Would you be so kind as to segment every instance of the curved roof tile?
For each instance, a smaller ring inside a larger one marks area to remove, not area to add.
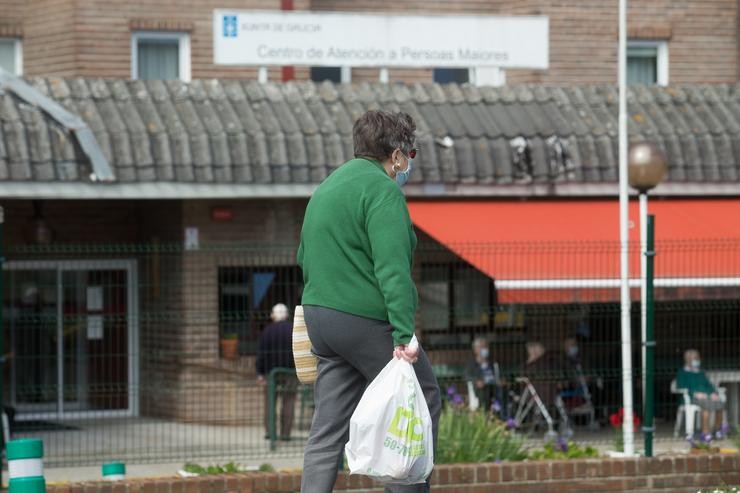
[[[179,82],[47,78],[29,80],[31,86],[80,117],[90,127],[121,182],[264,183],[317,183],[353,154],[352,124],[367,108],[408,111],[417,122],[418,170],[411,181],[418,183],[503,184],[534,181],[616,182],[617,176],[617,91],[613,85],[554,87],[531,85],[486,87],[428,84],[401,85],[372,83],[344,84],[297,82],[260,84],[256,81],[210,80]],[[668,88],[638,86],[628,89],[631,137],[652,140],[665,149],[669,162],[669,182],[736,182],[740,180],[740,85],[688,85]],[[70,132],[34,105],[0,87],[0,182],[89,182],[91,167]],[[512,139],[528,147],[525,166],[512,146]]]

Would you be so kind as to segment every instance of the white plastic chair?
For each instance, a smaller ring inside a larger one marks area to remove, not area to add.
[[[682,403],[678,407],[674,429],[674,437],[678,437],[682,421],[685,421],[685,436],[688,437],[693,436],[695,428],[696,419],[701,410],[698,405],[691,403],[691,399],[688,390],[683,388],[678,388],[675,379],[671,381],[670,388],[672,394],[682,395]]]
[[[677,388],[675,379],[671,381],[671,393],[675,394],[682,395],[682,403],[678,407],[674,431],[674,437],[678,437],[682,419],[685,421],[685,436],[689,437],[693,436],[697,420],[697,416],[700,416],[701,409],[698,405],[691,403],[691,398],[687,389]],[[721,402],[726,403],[726,389],[723,387],[718,387],[717,390]],[[727,425],[727,413],[723,412],[723,425]],[[714,416],[712,412],[712,420]]]

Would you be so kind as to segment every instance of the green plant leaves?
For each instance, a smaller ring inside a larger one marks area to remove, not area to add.
[[[463,463],[488,462],[508,460],[524,460],[527,456],[522,439],[507,429],[504,423],[481,412],[473,412],[448,406],[443,410],[440,420],[438,434],[438,445],[434,463],[440,464],[449,463]]]

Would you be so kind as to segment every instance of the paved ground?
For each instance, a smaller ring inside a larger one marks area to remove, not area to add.
[[[102,479],[101,466],[80,466],[74,467],[45,468],[45,477],[48,483],[55,483],[97,480]],[[166,477],[176,475],[178,470],[182,469],[183,462],[175,463],[149,464],[126,464],[128,478],[159,477]],[[277,470],[300,469],[302,465],[302,456],[288,458],[267,458],[241,462],[242,466],[257,468],[264,463],[269,463]],[[7,481],[7,472],[4,472],[4,480]],[[215,461],[221,465],[224,461]],[[201,462],[202,466],[209,462]]]
[[[44,475],[49,483],[62,482],[96,480],[101,478],[101,466],[79,466],[77,467],[69,467],[47,468]],[[176,475],[183,466],[182,462],[175,463],[149,464],[127,464],[127,477],[131,478],[138,477],[163,477]],[[240,462],[245,466],[257,468],[264,463],[269,463],[277,470],[300,469],[302,465],[302,454],[294,457],[266,457]],[[654,449],[655,455],[687,453],[688,447],[684,442],[663,440],[656,442]],[[601,450],[606,453],[609,448],[606,444],[596,445]],[[636,451],[641,452],[643,448],[642,441],[636,443]],[[723,445],[730,446],[730,442],[723,443]],[[3,476],[7,478],[7,473]]]

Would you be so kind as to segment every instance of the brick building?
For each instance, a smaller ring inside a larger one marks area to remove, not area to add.
[[[417,120],[420,155],[406,192],[421,242],[415,270],[420,296],[419,327],[436,363],[461,363],[472,335],[483,332],[507,350],[502,363],[516,365],[524,338],[542,338],[556,351],[561,338],[580,327],[592,325],[592,358],[604,368],[614,364],[618,332],[616,273],[616,207],[610,209],[617,191],[616,14],[601,1],[323,2],[176,2],[0,1],[0,65],[27,75],[30,93],[9,78],[0,79],[0,203],[5,211],[6,325],[15,356],[6,381],[10,401],[26,418],[143,416],[212,423],[260,423],[262,406],[242,407],[260,395],[252,384],[255,342],[272,302],[299,302],[300,277],[294,259],[303,211],[313,188],[352,154],[351,125],[364,110],[381,107],[409,112]],[[666,304],[661,318],[668,341],[660,357],[669,369],[692,331],[720,306],[725,316],[707,330],[727,344],[702,346],[722,365],[740,350],[735,327],[740,311],[731,300],[738,288],[737,225],[716,218],[740,213],[740,98],[737,91],[736,1],[631,3],[631,78],[638,83],[630,92],[631,138],[656,141],[669,157],[669,177],[656,190],[666,255],[658,298]],[[298,10],[387,11],[547,16],[550,28],[549,70],[508,70],[495,81],[503,87],[477,86],[475,69],[391,68],[385,85],[377,68],[229,67],[213,65],[213,8],[278,9],[282,6]],[[92,179],[106,174],[54,104],[88,125],[114,179],[107,183]],[[242,356],[234,362],[220,357],[219,337],[238,332]],[[713,304],[676,309],[672,301],[711,299]],[[326,77],[354,84],[313,83]],[[143,59],[159,61],[152,69]],[[77,389],[63,397],[61,388]]]
[[[578,84],[613,83],[616,79],[617,6],[598,0],[547,1],[543,0],[461,0],[450,2],[436,0],[429,2],[403,1],[304,0],[196,1],[161,2],[142,0],[112,4],[103,0],[72,1],[56,0],[1,0],[3,16],[0,20],[0,34],[6,52],[11,41],[20,41],[24,73],[30,76],[42,76],[128,78],[132,76],[132,55],[139,41],[148,50],[160,34],[177,45],[190,67],[189,74],[181,73],[183,79],[224,78],[257,79],[257,67],[226,67],[213,65],[213,32],[212,13],[214,9],[279,9],[284,6],[296,10],[435,14],[534,15],[548,16],[550,24],[550,68],[545,71],[510,70],[504,77],[508,83]],[[737,30],[738,5],[732,0],[692,1],[679,2],[661,0],[652,2],[631,2],[629,13],[630,58],[634,68],[652,66],[642,77],[651,77],[664,84],[705,83],[735,83],[738,71]],[[432,82],[435,66],[424,69],[390,68],[389,80],[393,82]],[[378,69],[351,69],[351,81],[378,81]],[[296,67],[294,77],[300,80],[312,77],[309,67]],[[460,83],[469,77],[464,73],[439,73],[438,77],[451,77]],[[279,68],[270,68],[269,80],[280,80],[284,76]],[[316,77],[326,76],[327,72],[319,72]],[[338,77],[338,71],[327,75]]]

